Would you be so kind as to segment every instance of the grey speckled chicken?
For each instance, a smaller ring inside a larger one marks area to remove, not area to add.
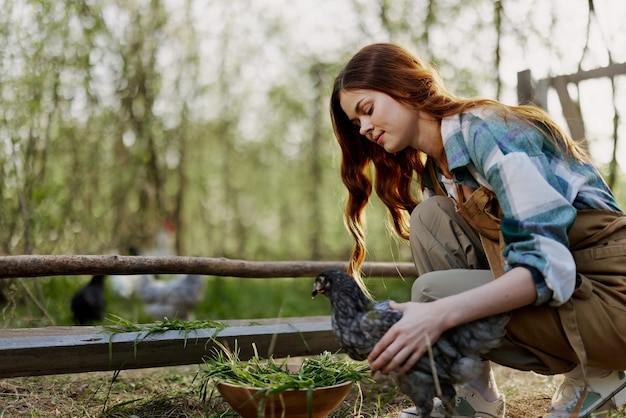
[[[330,270],[320,273],[315,280],[312,297],[321,292],[329,298],[331,306],[331,317],[333,332],[340,346],[354,360],[365,360],[376,343],[394,323],[402,317],[402,312],[389,309],[389,301],[374,302],[368,299],[351,276],[340,270]],[[481,369],[481,355],[498,346],[501,342],[509,316],[503,314],[471,322],[446,331],[432,347],[434,362],[442,394],[443,405],[452,406],[456,392],[454,386],[474,379]],[[433,399],[437,394],[432,371],[433,367],[428,355],[423,355],[408,373],[397,377],[399,387],[415,404],[419,413],[428,417],[433,408]]]

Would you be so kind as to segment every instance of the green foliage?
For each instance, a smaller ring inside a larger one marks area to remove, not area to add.
[[[201,324],[207,324],[226,319],[254,319],[286,317],[330,315],[330,307],[326,299],[312,298],[313,278],[296,278],[258,279],[206,276],[205,296],[194,310],[195,321]],[[73,325],[70,303],[72,295],[89,281],[90,277],[74,276],[61,276],[35,279],[21,279],[13,281],[10,299],[5,306],[0,308],[0,322],[5,328],[14,327],[38,327],[52,325]],[[100,325],[123,331],[129,323],[141,331],[175,329],[179,326],[189,327],[190,322],[172,318],[156,323],[144,310],[144,304],[135,294],[128,299],[114,294],[105,281],[106,317]],[[377,299],[390,298],[400,302],[407,301],[410,297],[410,289],[412,282],[396,278],[370,278],[365,281]],[[35,285],[39,281],[42,303],[36,303],[37,291]]]
[[[339,176],[339,152],[328,117],[329,90],[335,75],[348,57],[367,40],[391,41],[406,45],[437,64],[452,92],[470,96],[492,89],[498,74],[494,47],[470,39],[487,39],[492,30],[491,2],[476,0],[466,3],[444,2],[383,1],[372,8],[368,1],[353,2],[355,17],[361,23],[354,39],[338,35],[319,49],[303,47],[278,9],[246,1],[171,4],[163,1],[90,2],[25,0],[4,2],[0,22],[0,214],[0,254],[125,254],[131,244],[143,251],[154,250],[157,232],[165,219],[176,224],[174,254],[258,260],[347,260],[353,244],[342,219],[346,193]],[[309,285],[300,279],[258,281],[229,278],[208,278],[207,295],[195,314],[202,318],[263,317],[325,312],[325,307],[302,302]],[[1,307],[4,318],[16,312],[15,324],[69,324],[68,299],[84,278],[48,278],[14,282],[11,288],[1,285],[0,290],[9,301]],[[385,208],[374,196],[368,208],[368,261],[411,261],[408,245],[395,241],[388,231]],[[136,322],[149,322],[138,300],[119,300],[109,294],[109,311]],[[511,20],[501,29],[511,42],[523,36],[528,18],[522,30]],[[399,284],[399,292],[381,287],[379,297],[408,298],[408,285]],[[536,44],[552,46],[552,36],[543,37],[540,29],[528,28]],[[616,195],[624,203],[624,184],[617,184]],[[443,27],[453,36],[435,37]],[[501,2],[506,13],[515,5]]]
[[[0,64],[1,73],[13,76],[0,85],[0,117],[4,122],[0,127],[0,212],[0,254],[82,254],[125,253],[131,243],[144,251],[153,247],[156,232],[166,218],[177,226],[176,253],[253,259],[345,259],[352,245],[341,221],[343,192],[338,173],[336,150],[326,112],[328,85],[337,65],[315,72],[307,71],[319,61],[314,57],[286,57],[286,63],[303,70],[259,85],[257,77],[241,74],[244,63],[263,62],[261,37],[258,44],[225,26],[217,36],[223,43],[214,54],[223,58],[203,63],[199,55],[198,25],[190,14],[178,15],[156,0],[144,9],[136,2],[78,6],[71,1],[24,3],[25,19],[16,18],[23,11],[10,2],[3,22],[11,29],[0,34],[0,42],[16,39]],[[236,20],[238,5],[228,6],[224,3],[208,7],[215,16],[224,12]],[[266,36],[281,34],[280,24]],[[117,25],[123,21],[134,22],[123,29]],[[384,231],[384,214],[377,230]],[[167,55],[168,66],[161,61]]]

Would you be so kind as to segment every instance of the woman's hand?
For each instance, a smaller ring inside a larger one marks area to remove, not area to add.
[[[497,279],[478,287],[474,288],[427,303],[422,302],[390,303],[391,308],[403,312],[403,317],[391,327],[375,346],[368,357],[372,371],[380,370],[384,373],[396,372],[404,375],[427,351],[429,345],[433,345],[445,331],[458,325],[488,316],[510,311],[533,303],[536,298],[536,289],[530,271],[523,267],[516,267]]]
[[[427,352],[429,344],[434,344],[446,329],[442,317],[442,312],[438,312],[440,303],[435,302],[423,303],[414,302],[398,303],[391,301],[390,308],[403,312],[403,317],[393,325],[375,346],[368,357],[372,371],[380,370],[385,373],[395,372],[399,374],[404,374]]]

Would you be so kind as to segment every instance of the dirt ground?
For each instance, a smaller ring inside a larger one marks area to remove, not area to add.
[[[121,371],[118,375],[112,372],[100,372],[66,375],[5,379],[0,380],[0,418],[29,417],[120,417],[135,418],[158,417],[234,417],[238,416],[218,397],[217,390],[207,402],[202,402],[199,392],[199,382],[195,377],[199,366],[180,366],[176,367]],[[561,379],[524,373],[501,367],[496,367],[496,375],[501,389],[507,398],[507,418],[524,418],[541,417],[546,411],[552,394],[558,386]],[[393,387],[390,381],[382,378],[374,385],[363,385],[363,401],[359,403],[359,392],[355,385],[347,399],[329,416],[334,418],[359,417],[363,418],[384,417],[395,418],[399,410],[411,406],[410,401]]]

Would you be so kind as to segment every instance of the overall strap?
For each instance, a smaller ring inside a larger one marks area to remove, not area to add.
[[[501,255],[504,242],[502,236],[500,225],[500,221],[502,214],[499,204],[495,195],[492,191],[483,186],[477,189],[466,199],[464,199],[464,194],[460,184],[455,182],[457,197],[455,200],[457,211],[466,221],[479,235],[484,250],[491,270],[495,278],[499,277],[504,274],[505,261]],[[434,164],[430,158],[429,158],[426,164],[435,192],[439,195],[447,196],[447,194],[443,189],[435,172]]]

